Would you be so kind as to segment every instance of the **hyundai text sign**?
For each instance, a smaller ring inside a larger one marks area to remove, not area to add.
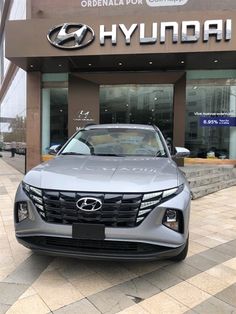
[[[113,24],[110,29],[106,28],[104,24],[100,26],[100,45],[104,45],[106,39],[110,39],[113,45],[117,45],[117,35],[119,30],[123,34],[125,42],[128,46],[130,44],[134,32],[139,31],[139,44],[152,44],[159,43],[163,44],[166,42],[167,32],[172,31],[172,43],[180,43],[198,42],[202,36],[201,28],[203,28],[203,41],[208,42],[211,36],[215,37],[217,41],[228,40],[232,39],[232,20],[228,19],[225,21],[221,20],[207,20],[202,24],[198,21],[183,21],[182,23],[174,22],[164,22],[158,23],[156,22],[152,23],[151,29],[147,28],[145,23],[133,24],[128,27],[124,24]],[[151,33],[151,37],[146,35]]]
[[[99,28],[99,35],[98,37],[99,43],[102,47],[107,42],[117,46],[118,40],[118,35],[120,32],[126,45],[130,45],[134,34],[138,31],[139,43],[140,45],[157,44],[166,44],[167,36],[171,36],[173,43],[195,43],[201,40],[206,43],[213,37],[217,41],[230,41],[232,38],[232,19],[218,19],[214,20],[207,20],[203,23],[197,20],[177,22],[154,22],[148,26],[144,23],[134,23],[128,26],[124,24],[100,25]],[[54,46],[61,49],[79,49],[89,45],[95,40],[95,32],[90,26],[78,23],[65,23],[51,28],[47,36],[50,43]]]

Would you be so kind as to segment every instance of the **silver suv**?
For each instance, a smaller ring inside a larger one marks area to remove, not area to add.
[[[17,240],[22,244],[32,250],[48,254],[85,258],[129,260],[150,260],[163,257],[181,260],[186,257],[188,249],[190,203],[191,197],[189,187],[185,177],[171,158],[169,150],[161,133],[156,126],[119,124],[92,125],[78,131],[60,150],[54,159],[38,166],[27,173],[17,191],[15,199],[15,228]],[[187,150],[183,150],[177,154],[182,156]]]

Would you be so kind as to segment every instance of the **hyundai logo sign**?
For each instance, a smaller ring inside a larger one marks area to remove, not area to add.
[[[139,45],[158,44],[165,44],[169,35],[172,39],[172,43],[192,43],[200,41],[207,42],[213,37],[217,41],[230,41],[232,38],[232,19],[221,20],[223,19],[218,19],[216,20],[207,20],[202,23],[196,20],[192,21],[172,22],[154,22],[149,25],[142,23],[135,23],[128,26],[128,27],[124,24],[113,24],[109,27],[102,25],[99,26],[99,43],[102,47],[106,42],[110,42],[113,45],[118,45],[118,40],[124,40],[125,45],[130,45],[132,41],[134,33],[139,32]],[[47,37],[51,44],[58,48],[65,49],[77,49],[82,48],[92,43],[95,38],[94,30],[90,27],[84,24],[68,23],[64,23],[51,29]]]
[[[84,47],[88,45],[93,42],[95,36],[94,32],[92,28],[84,24],[70,23],[63,23],[65,24],[58,25],[52,28],[49,32],[47,36],[48,39],[50,43],[54,46],[58,48],[65,49],[79,49]]]

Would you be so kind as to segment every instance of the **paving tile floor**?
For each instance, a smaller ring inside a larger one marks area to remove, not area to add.
[[[84,314],[113,313],[132,314],[165,313],[169,314],[186,313],[201,313],[207,314],[236,313],[236,186],[232,187],[193,201],[190,224],[190,243],[188,256],[184,262],[176,263],[167,260],[139,263],[134,263],[85,261],[69,258],[41,256],[35,254],[17,243],[14,234],[12,211],[15,192],[23,175],[0,159],[0,314],[6,313],[11,314],[44,314],[48,313],[63,314]]]

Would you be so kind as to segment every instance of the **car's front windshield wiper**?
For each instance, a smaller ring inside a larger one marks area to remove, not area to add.
[[[65,152],[60,154],[61,155],[87,155],[85,154],[74,152]]]
[[[99,153],[95,154],[91,154],[94,156],[109,156],[120,157],[124,157],[124,155],[112,153]]]
[[[155,157],[167,157],[165,153],[164,153],[159,150],[159,151],[156,152]]]

